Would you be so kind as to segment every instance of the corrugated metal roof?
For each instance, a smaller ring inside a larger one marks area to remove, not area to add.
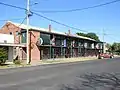
[[[46,32],[50,33],[48,29],[36,27],[34,26],[32,26],[30,24],[29,29],[34,30],[45,32]],[[9,23],[11,23],[18,27],[22,28],[23,29],[27,29],[27,25],[18,23],[15,23],[11,21],[6,21]],[[70,34],[69,36],[78,38],[85,39],[93,41],[97,41],[93,39],[87,37],[81,36]],[[51,33],[63,35],[68,36],[68,34],[61,32],[53,30],[51,30]]]

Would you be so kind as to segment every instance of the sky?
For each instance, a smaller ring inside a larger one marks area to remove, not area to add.
[[[90,32],[98,33],[97,34],[100,38],[101,41],[103,41],[103,32],[107,34],[104,35],[104,41],[110,43],[116,42],[120,42],[120,37],[119,39],[120,33],[120,1],[118,2],[104,6],[91,9],[84,10],[80,11],[73,12],[55,13],[39,13],[42,15],[48,17],[52,19],[68,25],[71,26],[78,28]],[[48,10],[46,11],[53,10],[66,10],[70,9],[83,8],[100,4],[112,1],[114,0],[30,0],[30,4],[34,6],[32,6],[30,7],[31,11],[34,10],[41,10],[43,11]],[[22,18],[19,20],[11,20],[11,21],[19,23],[21,23],[26,16],[25,15],[26,12],[23,10],[21,10],[14,8],[6,6],[0,5],[0,12],[1,10],[0,16],[0,26],[2,27],[5,23],[5,21],[1,21],[2,20],[6,20]],[[59,25],[53,22],[51,22],[33,14],[34,15],[30,17],[30,25],[31,25],[43,28],[48,28],[48,25],[51,24],[53,29],[54,29],[57,31],[66,32],[70,29],[73,34],[78,33],[76,32],[81,32],[83,31],[76,30]],[[0,2],[3,2],[9,4],[26,8],[26,6],[27,0],[0,0]],[[33,4],[37,2],[39,4],[33,5]]]

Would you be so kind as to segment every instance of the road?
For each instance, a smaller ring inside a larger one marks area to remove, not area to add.
[[[65,64],[49,65],[39,66],[27,68],[10,69],[6,70],[0,70],[0,90],[58,90],[62,87],[59,87],[63,84],[70,84],[74,82],[77,78],[76,76],[78,76],[87,73],[96,73],[109,72],[107,73],[116,72],[120,72],[120,58],[116,58],[112,59],[107,59],[103,60],[89,61],[83,62],[71,63]]]

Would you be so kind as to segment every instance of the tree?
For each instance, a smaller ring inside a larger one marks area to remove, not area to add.
[[[108,50],[108,52],[112,52],[112,45],[108,43],[107,42],[106,47]]]
[[[86,37],[87,35],[84,33],[76,33],[77,35]]]
[[[97,41],[100,41],[99,37],[94,33],[86,33],[88,34],[82,33],[76,33],[77,35],[87,37],[93,39]]]
[[[113,51],[117,51],[118,49],[118,44],[117,43],[113,43],[112,45],[112,49]]]
[[[87,37],[94,39],[97,41],[100,41],[98,36],[94,33],[87,33],[87,35],[86,33]]]
[[[106,47],[107,47],[109,52],[111,52],[115,54],[119,54],[120,56],[120,43],[113,42],[115,43],[111,44],[108,44],[107,42]]]

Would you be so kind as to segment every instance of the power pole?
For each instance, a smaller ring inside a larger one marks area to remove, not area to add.
[[[27,34],[26,32],[27,36],[26,39],[27,37],[27,47],[26,45],[27,49],[27,64],[31,63],[30,62],[29,51],[29,20],[30,8],[30,0],[27,0],[27,14],[26,12],[27,18]]]
[[[105,53],[105,40],[104,42],[105,34],[105,30],[103,28],[103,53]]]
[[[103,41],[104,43],[104,38],[105,32],[103,28],[103,30]]]

